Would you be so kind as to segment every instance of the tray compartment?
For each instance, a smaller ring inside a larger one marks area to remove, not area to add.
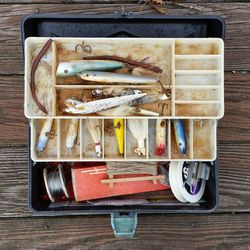
[[[217,74],[189,74],[189,72],[186,72],[186,74],[179,74],[181,73],[176,74],[175,79],[175,85],[176,87],[187,86],[196,86],[197,88],[200,87],[205,86],[203,87],[210,86],[215,86],[219,87],[221,82],[219,74],[215,75]]]
[[[170,122],[170,131],[171,149],[171,159],[174,160],[188,160],[192,159],[192,137],[193,136],[192,131],[192,121],[190,120],[182,120],[184,124],[184,128],[186,137],[186,144],[187,150],[186,155],[184,155],[180,152],[176,143],[175,134],[174,129],[173,122]]]
[[[103,159],[104,141],[103,137],[104,133],[104,123],[103,119],[98,119],[100,122],[101,128],[101,143],[102,153],[102,157],[97,157],[95,149],[95,144],[88,130],[87,125],[86,123],[87,119],[82,119],[81,124],[81,138],[82,150],[82,159],[86,161],[89,160],[91,160],[98,161]]]
[[[222,105],[220,102],[214,101],[210,101],[205,102],[199,101],[194,102],[184,101],[178,101],[180,102],[176,103],[176,114],[177,116],[186,117],[190,116],[195,117],[195,116],[200,117],[207,117],[209,118],[221,115]]]
[[[74,162],[79,161],[100,161],[104,160],[108,162],[113,160],[122,161],[130,160],[143,161],[154,160],[152,161],[180,160],[185,159],[186,161],[197,160],[213,160],[216,155],[216,133],[217,127],[216,120],[204,119],[183,119],[187,140],[187,144],[188,150],[185,156],[180,153],[176,145],[173,127],[172,120],[159,118],[155,119],[148,119],[147,137],[145,141],[146,154],[140,156],[133,151],[137,148],[137,140],[132,134],[127,125],[130,118],[124,119],[124,153],[121,155],[118,150],[113,120],[109,118],[100,119],[102,136],[101,137],[102,157],[97,157],[95,150],[95,144],[87,128],[86,123],[87,119],[98,119],[96,118],[79,118],[79,122],[78,135],[76,139],[74,147],[71,151],[66,147],[66,139],[67,133],[71,119],[55,119],[52,130],[56,130],[55,137],[48,144],[44,151],[38,156],[36,148],[38,138],[42,125],[46,119],[33,119],[31,125],[32,135],[31,154],[34,161],[70,161]],[[156,155],[156,121],[160,119],[166,122],[166,150],[164,154],[160,156]],[[199,127],[197,124],[203,124]]]
[[[125,153],[121,154],[119,153],[118,144],[116,138],[115,130],[114,125],[114,120],[112,119],[105,119],[104,122],[104,158],[107,159],[114,159],[119,160],[124,159],[124,157]],[[124,144],[125,142],[125,127],[126,127],[124,123]],[[124,145],[124,149],[125,151],[125,147]]]
[[[30,73],[32,66],[32,64],[47,39],[39,38],[38,40],[30,41],[28,40],[25,46],[26,53],[25,68],[25,81],[26,85],[25,90],[25,115],[28,117],[34,117],[55,116],[55,91],[54,87],[56,80],[55,81],[56,63],[56,51],[55,44],[53,41],[51,46],[45,55],[41,59],[36,71],[35,76],[35,84],[36,94],[41,104],[47,109],[48,115],[44,114],[38,107],[34,101],[31,94],[30,83]]]
[[[193,120],[193,155],[194,159],[210,159],[214,160],[216,157],[216,121],[214,120]]]
[[[149,85],[105,85],[98,83],[92,83],[73,77],[56,77],[55,72],[59,63],[64,61],[73,60],[79,60],[83,55],[81,51],[75,51],[75,46],[83,42],[92,47],[92,55],[115,55],[123,57],[130,57],[136,60],[141,60],[141,58],[149,57],[147,61],[160,67],[163,71],[160,77],[161,82],[164,87],[171,90],[171,100],[166,101],[166,109],[162,112],[158,102],[147,104],[139,105],[139,108],[147,109],[158,113],[150,117],[162,116],[165,118],[194,117],[219,118],[223,116],[224,108],[223,83],[224,79],[223,74],[223,43],[221,39],[212,38],[210,39],[159,39],[131,39],[85,38],[53,38],[51,53],[51,79],[48,83],[50,94],[46,94],[51,98],[49,115],[68,118],[75,115],[68,114],[63,111],[65,99],[74,96],[80,99],[84,98],[88,101],[93,100],[91,90],[108,88],[116,90],[127,89],[138,89],[146,93],[150,94],[161,91],[161,84]],[[25,82],[26,86],[25,105],[27,110],[33,110],[29,103],[31,97],[28,85],[31,65],[30,58],[32,55],[31,48],[35,48],[39,45],[38,51],[46,39],[30,37],[26,41],[26,50],[27,58],[25,74],[26,78]],[[215,104],[209,101],[220,101],[223,105],[218,105],[215,112],[210,111],[215,107],[210,107],[207,112],[200,112],[200,108],[193,109],[192,113],[187,113],[183,116],[183,103],[179,101],[197,102],[196,101],[209,102],[204,104]],[[200,90],[200,85],[209,89],[214,85],[218,86],[218,89],[213,97],[204,90]],[[181,85],[194,90],[186,92],[187,98],[180,98],[180,94],[181,90],[177,90]],[[27,117],[32,118],[38,118],[45,115],[40,113],[34,113],[26,112]],[[132,70],[134,74],[145,74],[152,75],[149,70],[142,73],[137,69]],[[78,115],[87,117],[96,116],[105,116],[105,114],[89,114],[85,115]],[[131,69],[125,69],[118,70],[118,72],[129,73]],[[125,112],[124,117],[131,116],[139,117],[139,114],[126,114]],[[39,86],[38,85],[38,94],[43,94],[39,92]]]
[[[80,140],[81,130],[80,132],[81,127],[80,123],[80,119],[78,119],[78,128],[77,132],[78,134],[76,140],[75,138],[75,143],[72,149],[70,150],[66,147],[66,143],[67,135],[71,121],[71,119],[58,119],[60,135],[60,141],[59,146],[60,144],[60,159],[67,160],[80,160],[80,144],[81,138]]]
[[[92,92],[98,89],[99,90],[112,95],[131,89],[131,86],[125,85],[127,86],[114,86],[114,85],[102,87],[101,85],[96,85],[92,87],[87,86],[75,85],[57,85],[56,89],[57,97],[57,106],[56,108],[57,116],[63,117],[64,116],[65,118],[73,116],[86,117],[98,116],[109,117],[116,117],[118,113],[107,112],[109,111],[103,111],[96,113],[84,115],[70,114],[65,112],[63,108],[66,108],[65,101],[66,99],[74,97],[80,100],[94,101],[95,100],[92,94]],[[134,108],[146,109],[146,110],[155,112],[157,116],[162,114],[165,116],[170,116],[171,108],[171,100],[163,100],[165,101],[160,101],[149,103],[142,104],[138,103],[138,105],[133,105]],[[157,95],[161,95],[159,91],[149,86],[143,87],[133,86],[132,89],[139,90],[144,93]],[[144,116],[139,114],[127,111],[126,106],[124,109],[124,116],[128,117],[129,116]],[[162,104],[165,104],[164,109],[162,108]]]
[[[204,41],[199,41],[195,39],[188,39],[180,40],[180,39],[175,41],[175,54],[180,55],[217,55],[221,53],[221,48],[222,44],[212,39],[202,40]]]
[[[58,120],[56,119],[53,120],[53,124],[51,130],[51,136],[50,136],[44,149],[40,152],[37,151],[37,146],[39,137],[42,127],[46,120],[47,119],[35,119],[37,120],[32,120],[31,125],[31,147],[32,159],[36,161],[42,161],[46,160],[51,161],[56,161],[59,157],[60,148],[59,139],[59,131]]]
[[[166,135],[165,139],[166,145],[166,149],[164,154],[160,156],[157,155],[155,151],[156,149],[156,123],[157,119],[149,119],[148,128],[148,153],[149,159],[160,159],[165,160],[169,158],[169,153],[168,155],[169,149],[168,139],[169,135],[168,132],[168,128],[170,120],[162,119],[166,124]]]
[[[209,56],[201,55],[202,56],[194,55],[176,55],[175,58],[175,66],[176,70],[215,70],[219,69],[220,65],[219,63],[220,55],[214,55],[216,56],[208,55]]]
[[[136,152],[135,154],[135,149],[136,149],[138,145],[138,141],[137,140],[133,135],[130,130],[128,126],[128,119],[126,119],[126,154],[126,159],[147,159],[148,157],[148,135],[144,141],[144,144],[146,149],[146,153],[145,155],[141,155],[139,156]],[[148,126],[147,128],[147,136],[148,134]]]
[[[186,87],[184,88],[176,88],[175,93],[175,97],[176,101],[218,101],[220,100],[219,89],[217,88],[205,88],[207,87],[202,88],[190,87]]]

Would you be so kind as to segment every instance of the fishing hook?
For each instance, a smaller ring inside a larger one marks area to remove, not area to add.
[[[84,52],[91,54],[92,50],[92,47],[89,45],[84,45],[84,41],[83,40],[82,44],[77,44],[75,47],[75,52],[76,54],[79,47],[81,50],[81,58],[85,57],[84,56]]]

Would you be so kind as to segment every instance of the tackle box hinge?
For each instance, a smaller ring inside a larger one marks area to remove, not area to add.
[[[134,235],[136,230],[137,224],[137,213],[135,212],[124,213],[118,212],[111,212],[111,223],[114,233],[114,235],[118,238],[122,238],[120,237],[127,238],[133,238]]]

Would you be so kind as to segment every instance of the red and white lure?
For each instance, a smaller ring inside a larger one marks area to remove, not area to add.
[[[157,156],[161,156],[165,154],[166,148],[166,120],[162,119],[157,119],[156,122],[156,146],[155,153]]]

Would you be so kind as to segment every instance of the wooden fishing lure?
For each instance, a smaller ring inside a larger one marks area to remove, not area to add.
[[[39,152],[43,151],[46,146],[46,145],[48,141],[49,137],[52,127],[53,123],[53,119],[51,118],[47,119],[46,119],[42,127],[39,137],[37,145],[37,151]]]
[[[70,151],[74,146],[75,142],[78,135],[78,129],[79,123],[79,119],[74,118],[72,119],[71,119],[67,134],[66,139],[66,146]]]
[[[140,93],[142,94],[137,94],[129,95],[118,97],[102,99],[94,101],[86,102],[81,102],[78,100],[71,98],[67,99],[65,103],[67,107],[64,111],[68,113],[75,114],[90,114],[94,113],[111,108],[116,107],[121,105],[143,97],[147,95],[146,93]]]
[[[117,141],[119,154],[123,154],[124,152],[124,120],[119,118],[118,119],[114,119],[114,126],[115,130],[116,138]]]
[[[159,79],[151,77],[145,76],[137,76],[129,74],[124,74],[107,72],[95,71],[85,71],[78,74],[81,79],[92,82],[98,82],[112,84],[154,84],[159,83]]]
[[[102,134],[101,123],[99,119],[87,119],[86,122],[87,127],[93,141],[94,141],[95,145],[95,149],[97,157],[102,157],[102,153],[101,138]]]
[[[156,145],[155,154],[159,156],[161,156],[165,153],[166,149],[166,120],[162,119],[157,119],[156,122]]]
[[[99,60],[87,61],[89,60],[76,60],[72,61],[64,62],[59,63],[56,74],[58,77],[62,77],[75,76],[80,72],[92,70],[99,71],[99,70],[106,71],[118,69],[124,67],[124,64],[120,62],[111,61]]]
[[[181,154],[186,155],[187,149],[187,144],[185,131],[183,121],[179,119],[176,119],[171,122],[173,122],[175,135],[176,144],[178,148],[181,153]]]

